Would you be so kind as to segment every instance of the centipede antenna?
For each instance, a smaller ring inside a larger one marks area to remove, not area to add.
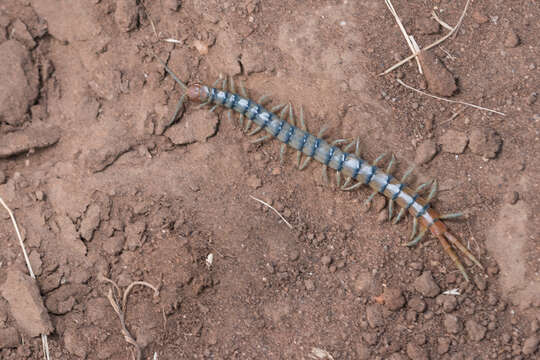
[[[418,218],[416,217],[414,217],[413,226],[412,232],[409,240],[412,240],[414,237],[417,231],[418,223]]]
[[[463,216],[464,214],[462,212],[458,212],[458,213],[445,214],[440,216],[439,219],[444,220],[448,220],[458,218]]]
[[[437,181],[433,181],[431,189],[429,194],[426,200],[428,203],[432,200],[435,195],[437,191],[438,186]]]
[[[208,104],[209,104],[209,101],[208,100],[204,102],[197,106],[198,109],[202,108]]]
[[[168,127],[173,124],[179,113],[183,105],[186,94],[182,95],[177,105],[174,113],[171,119],[167,125],[167,127]]]
[[[263,142],[271,137],[270,135],[266,135],[262,137],[255,140],[251,141],[252,144],[256,144],[262,142]]]
[[[391,172],[396,159],[395,158],[395,157],[392,153],[391,158],[391,159],[386,169],[386,173],[389,174],[391,173],[389,172]]]
[[[246,98],[248,97],[247,91],[246,90],[242,82],[240,81],[239,80],[240,91],[242,96]]]
[[[457,248],[466,256],[472,261],[479,267],[482,269],[484,269],[482,265],[470,251],[457,239],[454,235],[447,231],[447,232],[444,233],[444,236]]]
[[[172,70],[167,66],[165,62],[161,60],[162,59],[157,56],[156,57],[165,69],[168,74],[181,86],[184,91],[188,90],[187,89],[187,87]]]
[[[374,166],[377,166],[378,162],[380,162],[386,155],[386,153],[381,154],[379,157],[377,157],[373,163]]]
[[[427,231],[427,228],[426,228],[422,230],[421,231],[413,240],[406,244],[408,247],[416,245],[425,235]]]
[[[393,224],[397,224],[401,219],[404,214],[405,214],[406,210],[405,208],[401,208],[396,218],[394,219]]]

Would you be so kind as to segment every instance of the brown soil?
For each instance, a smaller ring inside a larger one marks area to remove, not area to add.
[[[0,196],[15,210],[54,331],[48,336],[52,359],[130,359],[133,347],[124,341],[119,320],[106,297],[111,285],[100,280],[100,274],[114,280],[123,289],[138,279],[160,287],[158,298],[146,287],[135,287],[128,300],[126,325],[142,349],[144,359],[222,359],[532,359],[536,357],[540,316],[540,220],[540,141],[539,58],[540,9],[536,1],[474,1],[458,33],[421,59],[428,70],[424,79],[413,60],[385,77],[376,76],[410,52],[384,1],[265,1],[167,0],[142,2],[134,0],[103,1],[4,0],[0,2]],[[283,166],[279,161],[279,143],[274,140],[255,146],[221,110],[211,114],[188,104],[177,123],[168,124],[182,92],[153,56],[156,52],[186,82],[212,83],[222,73],[243,80],[253,99],[272,93],[274,103],[288,102],[304,108],[309,129],[315,132],[327,123],[332,138],[360,136],[362,156],[369,160],[390,151],[400,160],[399,175],[416,161],[415,184],[433,178],[439,180],[440,192],[434,206],[443,212],[466,211],[467,217],[449,224],[486,267],[485,273],[467,263],[473,282],[466,283],[436,240],[427,236],[417,247],[405,248],[412,221],[408,219],[393,227],[386,220],[385,200],[377,196],[369,212],[362,205],[370,190],[343,192],[324,184],[315,163],[301,173],[294,167],[295,157],[290,151]],[[428,17],[434,8],[446,23],[455,25],[466,1],[439,0],[431,2],[416,0],[394,4],[407,30],[422,48],[447,32]],[[10,302],[0,297],[0,359],[43,359],[40,337],[30,338]],[[9,219],[0,210],[0,285],[25,264]],[[425,97],[398,84],[395,77],[414,87],[505,112],[505,117]],[[272,211],[250,198],[249,194],[269,202],[294,226],[291,231]],[[449,289],[459,289],[460,295],[441,295]],[[157,39],[177,38],[179,45]]]

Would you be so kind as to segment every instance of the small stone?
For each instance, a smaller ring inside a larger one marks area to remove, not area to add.
[[[406,318],[407,322],[412,323],[416,323],[417,317],[417,313],[413,310],[407,310],[406,314]]]
[[[535,353],[538,347],[540,339],[538,335],[533,335],[528,338],[524,341],[522,351],[524,355],[530,355]]]
[[[90,204],[85,214],[81,224],[79,232],[80,232],[81,236],[84,240],[88,241],[92,240],[93,235],[95,230],[99,225],[101,221],[101,214],[100,207],[96,204]]]
[[[415,163],[421,165],[427,163],[433,159],[437,152],[437,148],[435,143],[433,141],[429,140],[425,140],[420,144],[416,150]]]
[[[473,20],[478,24],[484,24],[488,22],[489,20],[489,18],[485,15],[481,13],[478,11],[474,11],[472,15]]]
[[[466,134],[453,130],[448,130],[440,139],[440,143],[442,146],[442,151],[449,153],[456,154],[462,154],[467,146],[468,140]]]
[[[414,281],[414,286],[417,291],[426,297],[433,297],[437,296],[440,292],[440,288],[435,282],[430,271],[426,271]]]
[[[315,290],[315,285],[312,279],[306,279],[304,283],[306,290],[311,291]]]
[[[321,264],[325,266],[327,266],[331,264],[332,260],[331,256],[326,255],[321,257]]]
[[[410,359],[417,360],[428,360],[429,358],[426,350],[419,346],[413,343],[408,343],[407,346],[407,355],[408,355]]]
[[[8,301],[12,314],[20,328],[31,337],[39,336],[41,334],[50,334],[53,329],[52,325],[35,280],[18,270],[12,269],[7,271],[7,279],[4,283],[1,289],[2,296]]]
[[[385,305],[388,309],[392,311],[396,311],[403,307],[406,302],[401,290],[396,288],[390,288],[386,287],[384,291],[383,296]]]
[[[408,303],[408,307],[415,311],[415,312],[420,313],[424,312],[426,308],[426,304],[420,297],[416,296],[416,297],[411,298]]]
[[[452,315],[448,313],[445,317],[444,322],[445,327],[447,332],[451,334],[457,334],[461,331],[462,327],[461,323],[457,316]]]
[[[442,355],[448,352],[450,347],[451,341],[449,338],[445,337],[440,337],[442,338],[438,338],[437,350],[437,354]]]
[[[19,346],[20,342],[19,335],[16,329],[11,327],[7,328],[4,328],[0,329],[0,349],[9,348],[14,348]]]
[[[368,323],[371,328],[375,328],[384,325],[384,321],[383,319],[381,307],[377,304],[373,304],[366,307],[366,315]]]
[[[519,199],[519,193],[515,191],[508,191],[504,196],[504,202],[512,205],[516,204]]]
[[[527,105],[534,105],[532,104],[536,103],[538,95],[535,91],[534,93],[532,93],[528,96],[526,101]]]
[[[251,188],[256,189],[260,188],[262,185],[262,181],[255,175],[250,175],[246,180],[246,184],[251,187]]]
[[[505,38],[504,42],[504,46],[508,48],[512,48],[516,47],[520,44],[520,40],[519,37],[513,29],[509,30]]]
[[[502,140],[499,134],[497,134],[495,130],[488,128],[477,128],[472,131],[469,140],[469,147],[473,153],[490,159],[495,158],[500,149],[502,145]]]
[[[439,303],[442,305],[443,309],[446,313],[449,313],[455,310],[457,306],[457,299],[455,296],[449,295],[441,295],[437,297],[437,303]]]
[[[288,259],[293,262],[299,259],[300,254],[298,250],[294,249],[295,250],[290,251],[288,255]]]
[[[468,320],[465,325],[469,338],[474,341],[478,342],[482,340],[485,336],[486,332],[487,331],[485,327],[473,320]]]

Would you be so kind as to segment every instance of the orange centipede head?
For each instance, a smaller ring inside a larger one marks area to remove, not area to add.
[[[191,101],[198,102],[202,102],[208,99],[208,89],[205,87],[199,84],[194,84],[189,86],[186,92],[187,96]]]

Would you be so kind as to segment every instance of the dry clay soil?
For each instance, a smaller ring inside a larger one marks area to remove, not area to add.
[[[0,210],[0,359],[43,359],[39,332],[47,332],[52,359],[132,359],[136,348],[125,341],[118,316],[107,297],[114,280],[122,291],[135,281],[145,281],[159,288],[159,296],[146,286],[135,285],[128,296],[124,321],[145,359],[243,359],[533,359],[539,358],[540,284],[539,212],[540,208],[540,99],[539,1],[472,1],[457,33],[422,56],[423,76],[413,60],[384,77],[377,75],[411,53],[384,1],[341,1],[92,0],[0,0],[0,195],[16,214],[38,285],[29,280],[23,255],[7,213]],[[437,178],[440,192],[432,205],[443,213],[464,211],[467,216],[448,223],[450,228],[481,261],[484,271],[463,259],[472,281],[466,282],[436,239],[428,235],[416,246],[406,247],[412,224],[410,217],[393,226],[387,219],[388,205],[378,194],[369,209],[363,204],[371,191],[364,187],[348,192],[339,191],[333,173],[327,186],[321,177],[321,166],[312,162],[304,172],[296,169],[296,155],[289,150],[280,165],[278,140],[254,144],[235,118],[188,103],[170,123],[182,91],[154,56],[162,58],[184,81],[210,84],[223,73],[234,76],[236,86],[242,81],[253,99],[270,93],[273,104],[291,102],[297,117],[302,105],[308,128],[315,133],[328,124],[328,139],[360,137],[360,154],[372,162],[380,153],[393,153],[399,161],[395,173],[398,177],[415,164],[413,185]],[[413,0],[394,2],[406,30],[422,48],[449,32],[430,17],[433,10],[450,26],[457,23],[466,1]],[[504,112],[505,116],[427,97],[398,84],[398,80],[422,90]],[[292,224],[290,229],[275,213],[249,196],[269,202]]]

